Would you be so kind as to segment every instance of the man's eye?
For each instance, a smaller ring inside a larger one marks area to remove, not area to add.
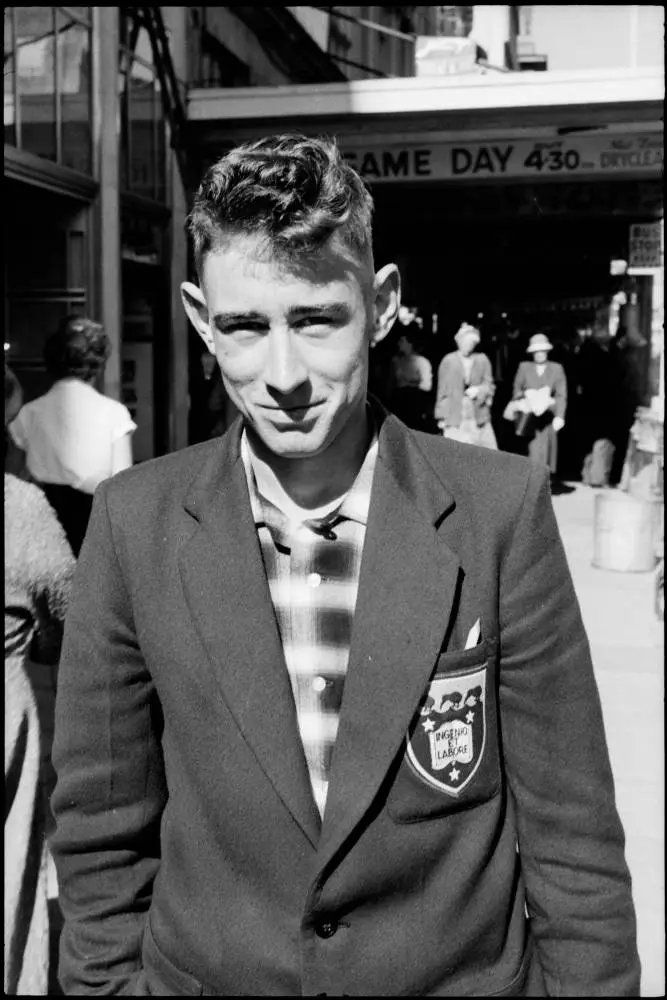
[[[330,326],[332,322],[331,318],[326,316],[313,316],[311,317],[305,317],[297,323],[297,327],[301,329],[316,328],[321,328]]]
[[[260,324],[255,324],[250,323],[246,324],[224,328],[221,332],[228,336],[233,336],[236,338],[240,338],[249,337],[261,334],[266,329]]]

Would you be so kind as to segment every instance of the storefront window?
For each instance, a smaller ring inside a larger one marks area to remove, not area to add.
[[[67,14],[58,9],[58,62],[61,117],[61,161],[65,166],[90,174],[92,167],[92,141],[90,108],[91,76],[90,29],[84,24],[73,19],[69,12],[87,12],[89,8],[67,8]]]
[[[16,27],[16,47],[15,51],[20,124],[20,145],[23,149],[50,160],[57,160],[55,53],[55,7],[15,7]]]
[[[5,9],[5,74],[4,107],[5,142],[39,156],[87,174],[92,171],[91,100],[91,7],[11,7]]]

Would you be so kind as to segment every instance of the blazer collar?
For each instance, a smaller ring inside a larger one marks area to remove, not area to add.
[[[314,800],[299,734],[293,695],[249,499],[245,470],[240,455],[241,419],[237,420],[212,452],[191,485],[184,506],[199,523],[180,553],[179,566],[186,601],[207,655],[203,669],[208,671],[237,725],[262,770],[313,846],[319,841],[320,817]]]
[[[354,626],[343,701],[317,860],[325,866],[370,808],[402,744],[447,635],[458,590],[461,567],[457,556],[447,543],[441,526],[455,507],[453,495],[433,469],[419,446],[419,439],[393,416],[386,416],[380,435],[379,451],[363,557]]]

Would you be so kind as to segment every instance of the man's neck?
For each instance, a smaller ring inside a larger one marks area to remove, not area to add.
[[[283,492],[297,506],[306,510],[313,510],[324,506],[344,496],[352,486],[362,465],[373,436],[372,420],[363,403],[359,418],[352,415],[336,439],[321,454],[294,459],[278,456],[266,449],[251,429],[247,428],[249,446],[260,490],[263,481],[273,495]]]

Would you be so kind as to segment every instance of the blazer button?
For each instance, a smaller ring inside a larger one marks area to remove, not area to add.
[[[321,938],[327,939],[332,937],[338,931],[338,922],[334,920],[324,920],[316,923],[315,928],[315,933]]]

